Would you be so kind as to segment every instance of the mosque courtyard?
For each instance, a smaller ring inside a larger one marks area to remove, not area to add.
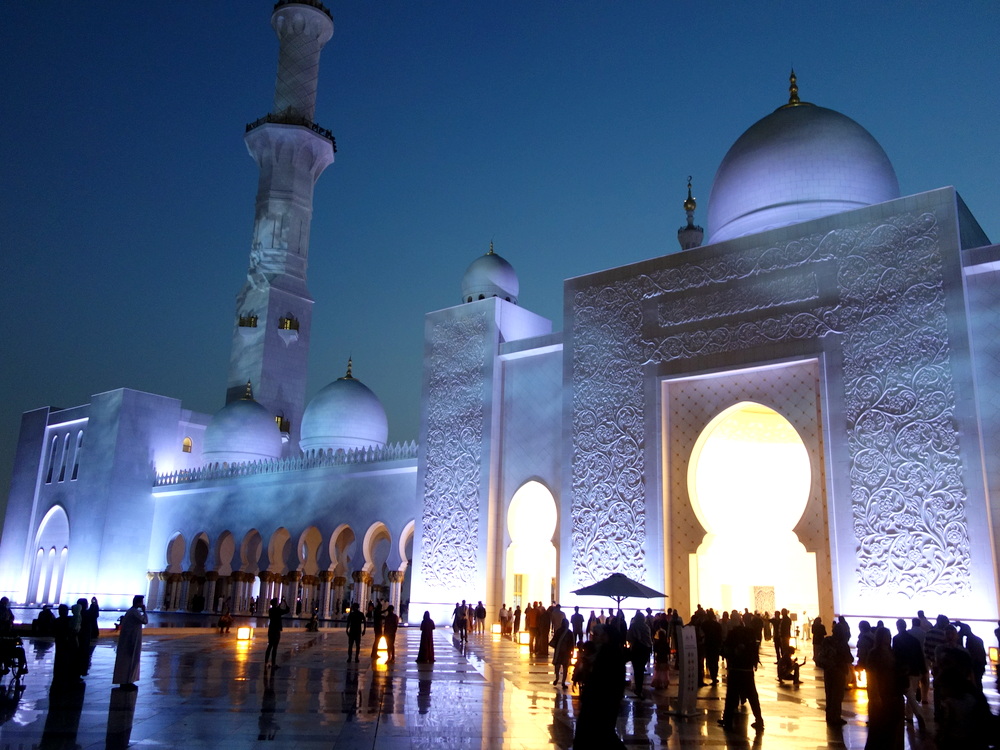
[[[575,692],[554,689],[550,665],[527,655],[527,649],[492,635],[471,635],[464,651],[445,627],[435,631],[436,662],[428,667],[414,664],[420,634],[416,628],[402,628],[397,639],[397,660],[390,666],[364,658],[358,665],[346,661],[346,636],[342,630],[287,630],[282,638],[276,670],[264,670],[265,631],[248,643],[201,628],[162,628],[145,632],[141,676],[135,691],[111,685],[115,638],[105,635],[98,641],[89,675],[81,685],[50,694],[53,657],[52,640],[25,639],[30,672],[19,695],[3,677],[0,749],[165,747],[202,748],[287,747],[330,750],[451,748],[534,749],[571,747],[578,700]],[[844,706],[847,725],[839,730],[826,727],[822,710],[823,684],[810,665],[803,668],[801,688],[777,685],[771,653],[765,650],[757,680],[765,723],[764,732],[754,733],[747,712],[740,715],[737,732],[725,733],[716,723],[721,715],[725,684],[699,690],[696,716],[682,719],[669,713],[677,690],[658,691],[649,700],[623,700],[618,726],[628,748],[863,748],[866,740],[866,694],[850,690]],[[928,736],[908,727],[907,748],[933,749]],[[995,712],[998,703],[994,679],[989,673],[987,694]],[[371,633],[362,642],[370,649]]]

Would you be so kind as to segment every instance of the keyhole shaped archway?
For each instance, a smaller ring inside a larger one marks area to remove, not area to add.
[[[811,466],[807,450],[794,426],[773,408],[754,402],[741,402],[721,412],[707,425],[696,442],[688,468],[688,486],[693,508],[706,533],[696,553],[691,556],[691,592],[697,603],[726,610],[735,608],[767,611],[787,607],[791,612],[818,611],[818,591],[815,553],[809,553],[793,531],[808,503],[811,481]]]
[[[552,542],[557,522],[557,510],[555,501],[550,491],[540,482],[532,480],[522,485],[512,497],[507,514],[507,525],[511,540],[506,553],[506,570],[503,601],[512,607],[538,601],[548,605],[554,596],[556,568],[556,549]]]

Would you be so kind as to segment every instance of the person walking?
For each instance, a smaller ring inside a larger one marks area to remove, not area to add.
[[[574,614],[569,618],[572,626],[572,632],[578,646],[582,645],[584,638],[584,617],[580,612],[579,606],[574,606]]]
[[[758,732],[765,729],[758,694],[756,689],[754,673],[759,663],[759,654],[756,640],[748,627],[741,623],[732,628],[722,648],[727,666],[727,688],[722,719],[718,723],[726,730],[733,730],[738,707],[741,701],[745,700],[749,704],[755,721],[750,725]]]
[[[637,698],[643,699],[643,690],[645,675],[645,670],[652,652],[653,643],[651,634],[644,615],[638,609],[630,624],[627,635],[630,652],[630,660],[633,668],[634,694]]]
[[[920,725],[924,723],[917,700],[917,695],[921,680],[926,671],[926,663],[921,644],[907,629],[905,620],[901,618],[896,621],[897,635],[893,638],[891,648],[902,677],[905,678],[905,718],[906,722],[912,722],[915,714]]]
[[[371,659],[377,659],[378,653],[379,642],[383,635],[383,628],[384,614],[381,601],[376,599],[372,617],[374,639],[371,651]]]
[[[399,617],[395,613],[393,605],[389,605],[385,616],[383,620],[383,636],[386,640],[387,656],[387,663],[391,663],[395,661],[395,640],[399,623]]]
[[[885,627],[876,629],[874,634],[875,644],[867,655],[866,668],[868,678],[869,722],[866,750],[902,750],[904,743],[903,721],[904,717],[904,696],[908,679],[892,651],[890,632]]]
[[[842,726],[847,723],[842,717],[842,705],[847,683],[847,673],[854,660],[847,639],[847,631],[843,628],[835,627],[832,635],[824,638],[817,652],[816,664],[824,671],[825,708],[826,724],[833,726]]]
[[[132,607],[122,616],[119,631],[115,663],[113,673],[113,683],[122,686],[134,686],[140,675],[140,662],[142,638],[142,627],[149,623],[142,595],[136,595],[133,599]]]
[[[433,637],[433,633],[435,629],[435,624],[431,618],[429,611],[425,611],[420,626],[421,633],[417,658],[416,661],[419,664],[432,664],[435,660]]]
[[[564,619],[548,644],[554,649],[552,659],[555,675],[553,685],[557,687],[561,680],[563,689],[568,688],[568,673],[571,661],[574,644],[574,638],[565,619]]]
[[[283,628],[282,616],[289,612],[289,607],[283,597],[280,601],[276,598],[271,598],[268,613],[268,644],[265,652],[264,659],[265,667],[269,662],[271,667],[276,666],[276,655]]]
[[[605,625],[597,625],[588,647],[593,657],[584,665],[583,674],[573,676],[581,682],[580,699],[580,709],[574,735],[573,750],[623,750],[625,746],[615,729],[624,692],[625,678],[625,660],[621,642],[616,628]]]
[[[348,651],[347,660],[350,661],[353,649],[355,663],[359,661],[361,637],[365,634],[367,627],[366,619],[360,607],[357,603],[352,603],[350,610],[347,616],[345,626],[347,634],[348,644]]]

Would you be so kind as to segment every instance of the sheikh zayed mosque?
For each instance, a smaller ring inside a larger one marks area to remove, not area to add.
[[[314,184],[336,154],[332,134],[314,121],[320,52],[334,31],[329,11],[315,0],[280,0],[270,19],[280,44],[272,111],[246,127],[245,142],[260,171],[248,272],[234,312],[225,405],[215,414],[195,413],[173,398],[127,389],[99,393],[73,408],[40,407],[23,415],[0,554],[0,593],[21,604],[38,604],[94,595],[113,608],[144,592],[151,608],[217,611],[227,599],[238,613],[278,595],[332,617],[346,600],[407,602],[411,621],[427,610],[444,622],[458,599],[481,598],[493,614],[502,603],[555,600],[603,608],[607,600],[574,599],[570,592],[619,571],[669,594],[668,604],[688,614],[698,605],[876,617],[911,615],[919,608],[972,620],[996,619],[1000,486],[1000,256],[952,186],[901,197],[894,167],[865,128],[843,114],[800,99],[796,81],[731,146],[714,178],[703,231],[689,187],[677,252],[564,281],[564,330],[522,305],[514,267],[493,251],[474,259],[455,288],[455,306],[426,313],[420,433],[413,442],[387,444],[387,416],[378,397],[345,367],[344,374],[305,400],[313,300],[306,283]]]

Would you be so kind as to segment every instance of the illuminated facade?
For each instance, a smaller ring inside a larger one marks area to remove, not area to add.
[[[494,613],[501,603],[572,598],[569,592],[618,570],[665,591],[683,612],[698,604],[889,617],[924,610],[994,620],[998,601],[992,498],[1000,497],[999,256],[952,187],[901,197],[891,162],[867,130],[841,114],[800,101],[793,75],[788,103],[746,130],[722,161],[710,198],[706,244],[689,192],[679,252],[565,281],[565,331],[520,305],[517,274],[492,248],[465,271],[458,305],[426,315],[420,441],[387,446],[387,420],[377,397],[348,372],[306,403],[304,389],[311,305],[305,278],[312,185],[333,158],[333,138],[312,121],[319,50],[333,31],[325,8],[309,2],[281,2],[271,19],[282,42],[274,111],[248,130],[247,145],[261,169],[250,271],[237,305],[226,405],[216,416],[192,413],[174,399],[126,390],[96,395],[83,407],[25,413],[0,553],[5,593],[17,602],[54,601],[94,593],[114,605],[145,589],[155,607],[213,609],[227,598],[245,612],[252,598],[283,594],[329,616],[344,598],[411,600],[410,619],[428,609],[445,621],[456,599],[482,599]]]

